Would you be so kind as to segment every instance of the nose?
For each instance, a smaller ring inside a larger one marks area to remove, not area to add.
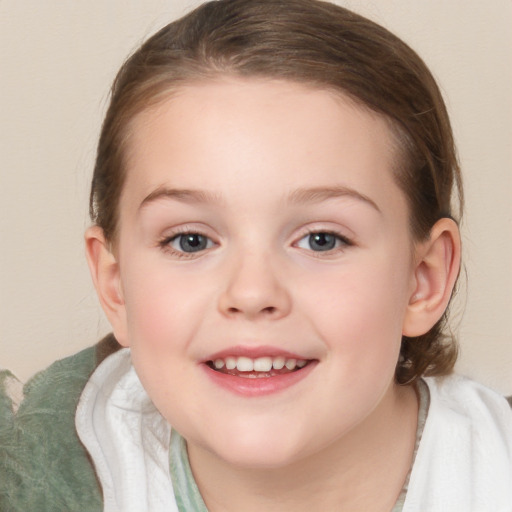
[[[219,309],[223,315],[231,317],[242,317],[253,320],[261,318],[278,319],[288,315],[291,308],[291,298],[285,285],[283,276],[272,262],[270,256],[263,254],[253,255],[252,254],[239,259],[228,269],[228,278],[219,297]]]

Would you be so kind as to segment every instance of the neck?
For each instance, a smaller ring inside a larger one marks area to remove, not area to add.
[[[195,446],[188,447],[191,466],[198,486],[209,511],[214,512],[292,511],[297,512],[314,510],[337,511],[363,510],[367,512],[391,510],[403,486],[412,463],[416,436],[418,403],[413,387],[399,387],[393,384],[384,398],[375,410],[351,432],[320,452],[290,463],[284,467],[259,469],[234,467],[213,454]]]

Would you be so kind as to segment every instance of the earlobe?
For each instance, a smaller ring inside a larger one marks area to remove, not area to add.
[[[121,283],[119,265],[115,256],[111,250],[108,243],[105,239],[102,228],[96,226],[92,226],[86,230],[85,237],[87,259],[92,279],[102,307],[113,329],[115,337],[120,344],[126,346],[126,312]]]
[[[442,218],[434,225],[428,240],[418,245],[416,253],[416,262],[414,272],[414,288],[411,294],[404,321],[402,334],[409,337],[416,337],[424,334],[430,330],[442,316],[448,305],[459,272],[461,247],[459,230],[457,225],[452,219]]]

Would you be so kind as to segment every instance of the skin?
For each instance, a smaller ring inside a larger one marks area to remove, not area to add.
[[[413,387],[400,387],[393,382],[402,334],[415,335],[428,331],[445,309],[458,267],[458,233],[451,220],[441,220],[426,243],[414,243],[410,234],[407,200],[393,178],[396,150],[386,121],[342,96],[288,82],[226,79],[183,87],[155,109],[142,113],[134,122],[125,184],[120,202],[120,223],[114,251],[93,226],[86,235],[89,261],[99,295],[119,342],[131,348],[133,363],[144,386],[162,415],[187,439],[189,455],[195,477],[209,510],[390,510],[399,493],[411,464],[416,430],[417,400]],[[216,384],[203,364],[217,353],[234,352],[243,350],[288,351],[312,362],[305,377],[287,388],[266,394],[246,397]],[[185,252],[179,247],[182,233],[199,233],[207,242],[205,250]],[[310,233],[334,233],[336,246],[325,252],[312,247]]]

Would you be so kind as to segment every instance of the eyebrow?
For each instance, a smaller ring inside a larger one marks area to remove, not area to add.
[[[369,197],[352,188],[344,186],[334,186],[332,187],[324,187],[302,188],[293,191],[289,196],[289,201],[292,203],[297,203],[320,202],[324,200],[329,199],[344,197],[354,198],[367,204],[374,208],[377,212],[382,213],[377,204]]]
[[[299,204],[320,202],[329,199],[333,199],[343,197],[347,197],[356,199],[367,204],[380,213],[381,211],[377,204],[370,198],[352,188],[344,186],[335,186],[331,187],[317,187],[296,189],[289,194],[288,201],[293,204]],[[158,188],[145,197],[140,204],[139,209],[143,208],[147,205],[160,199],[170,199],[190,203],[207,203],[209,204],[221,202],[221,196],[217,194],[204,190],[196,189],[176,189],[163,186]]]
[[[220,196],[217,195],[208,191],[195,189],[176,189],[163,186],[159,187],[144,198],[139,206],[139,210],[143,208],[147,205],[160,199],[171,199],[188,203],[216,203],[220,202]]]

